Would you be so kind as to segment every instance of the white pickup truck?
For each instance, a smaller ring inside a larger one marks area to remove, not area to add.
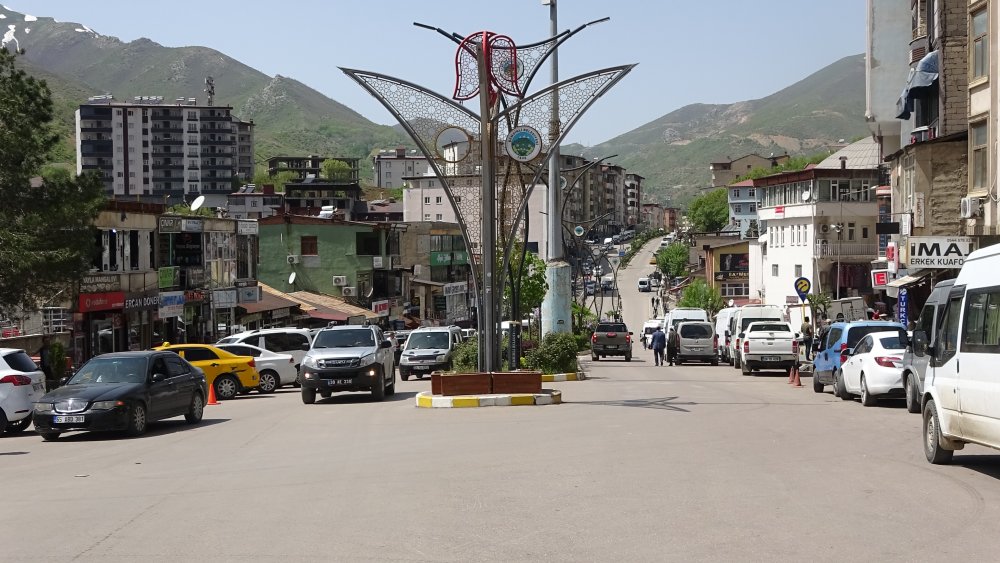
[[[741,370],[743,375],[750,375],[753,371],[782,369],[788,372],[798,363],[799,349],[798,334],[794,332],[790,324],[782,321],[760,321],[750,323],[740,336],[742,341],[742,360]]]

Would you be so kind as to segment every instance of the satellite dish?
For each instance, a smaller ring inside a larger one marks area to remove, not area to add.
[[[811,196],[811,192],[807,189],[802,191],[801,197],[803,202],[808,202]]]
[[[204,204],[205,200],[205,195],[199,195],[191,204],[190,209],[193,211],[197,211]]]
[[[294,284],[296,278],[296,274],[297,273],[293,272],[289,275],[288,282],[290,284]]]

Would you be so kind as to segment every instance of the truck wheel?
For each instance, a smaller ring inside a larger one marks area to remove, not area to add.
[[[740,367],[742,375],[746,376],[751,375],[751,370],[746,364],[741,362],[739,367]]]
[[[906,393],[906,407],[908,412],[913,413],[920,413],[920,401],[917,393],[916,386],[913,380],[914,374],[910,374],[907,378],[905,387]]]
[[[404,372],[401,371],[400,374],[401,379],[404,381],[408,381],[410,376],[409,375],[408,373]]]
[[[741,369],[742,367],[742,363],[738,354],[737,356],[734,356],[733,367],[737,369]]]
[[[384,374],[381,369],[378,369],[374,379],[376,379],[373,383],[371,389],[371,396],[374,401],[380,401],[384,400],[386,392]]]
[[[316,390],[311,388],[301,387],[301,396],[303,404],[314,404],[316,399]]]
[[[948,464],[952,459],[954,451],[945,449],[941,445],[941,435],[939,418],[936,410],[936,406],[933,400],[929,400],[924,407],[923,421],[924,431],[924,448],[926,459],[933,464]]]

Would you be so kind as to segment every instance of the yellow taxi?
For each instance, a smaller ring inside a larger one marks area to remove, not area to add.
[[[651,265],[656,265],[657,263],[657,258],[655,254],[650,258],[649,263]]]
[[[216,398],[220,400],[233,399],[238,393],[258,388],[260,380],[253,358],[248,356],[239,356],[210,345],[198,344],[165,344],[154,349],[173,351],[204,372],[208,384],[214,388]]]

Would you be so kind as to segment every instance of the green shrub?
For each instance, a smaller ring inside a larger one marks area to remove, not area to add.
[[[577,349],[580,352],[586,351],[590,349],[591,339],[589,334],[575,334]]]
[[[478,339],[474,337],[459,344],[456,348],[453,354],[452,369],[459,372],[475,372],[478,368]]]
[[[571,333],[549,333],[542,339],[541,344],[527,355],[526,364],[529,369],[539,370],[546,374],[575,372],[577,368],[577,356],[578,350],[577,337]]]

